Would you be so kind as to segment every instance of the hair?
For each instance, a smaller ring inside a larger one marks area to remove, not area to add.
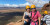
[[[30,9],[29,13],[31,11]],[[27,12],[27,9],[26,10]]]
[[[35,8],[35,13],[37,11]],[[32,9],[31,8],[31,10],[32,10]]]
[[[26,10],[27,12],[27,9]]]
[[[26,10],[27,12],[27,9]]]

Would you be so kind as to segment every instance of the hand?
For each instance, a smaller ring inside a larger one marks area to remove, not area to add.
[[[39,23],[39,25],[40,25],[40,24]]]
[[[28,22],[28,19],[25,19],[26,22]]]
[[[27,16],[32,17],[30,15]]]

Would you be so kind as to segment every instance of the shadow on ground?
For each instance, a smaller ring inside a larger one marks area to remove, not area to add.
[[[15,19],[13,18],[16,16],[22,16],[23,14],[23,12],[11,12],[9,13],[0,13],[0,18],[0,25],[4,25],[12,21],[9,20]],[[1,16],[3,16],[5,17],[1,17]]]

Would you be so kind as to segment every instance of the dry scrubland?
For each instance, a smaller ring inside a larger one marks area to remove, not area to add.
[[[22,16],[21,16],[17,15],[19,16],[15,16],[11,19],[7,20],[4,21],[0,20],[0,25],[20,25],[24,22],[21,22]],[[0,10],[1,13],[6,13],[17,12],[24,12],[26,10],[24,9],[11,9],[7,10]],[[36,9],[40,11],[42,10],[40,9]],[[0,16],[0,18],[3,17],[5,16]],[[49,10],[49,12],[50,12],[50,11]],[[8,17],[9,17],[9,16],[8,15]],[[10,17],[11,17],[11,16],[10,15]],[[18,22],[18,20],[19,20],[19,21]]]
[[[0,16],[0,18],[2,18],[0,21],[0,25],[11,25],[11,24],[16,24],[17,25],[17,21],[22,19],[22,16],[19,16],[19,15],[18,16],[14,16],[12,15],[13,14],[12,12],[24,12],[25,11],[25,9],[7,9],[7,10],[0,10],[0,13],[9,13],[10,15],[7,16],[7,14],[5,15],[8,17],[10,16],[11,18],[9,18],[9,20],[7,19],[5,20],[5,19],[3,19],[3,17],[5,17],[5,16]],[[13,16],[13,18],[11,16]],[[39,10],[39,9],[38,9]],[[12,14],[11,14],[12,13]],[[22,24],[22,23],[21,23]]]
[[[0,25],[5,25],[8,24],[12,22],[14,23],[14,22],[17,22],[17,21],[22,19],[22,16],[20,15],[20,16],[19,15],[18,16],[17,15],[16,16],[15,15],[13,16],[13,13],[15,14],[16,12],[19,12],[18,15],[20,12],[24,12],[25,11],[25,9],[8,9],[8,10],[0,10]],[[5,13],[9,13],[9,14],[5,14]],[[2,14],[5,16],[2,16]],[[6,16],[8,16],[6,17]],[[9,18],[9,17],[11,17]],[[15,13],[14,13],[15,12]],[[4,14],[5,14],[5,15]],[[8,18],[8,19],[7,19]]]
[[[4,13],[11,12],[23,12],[27,10],[24,9],[8,9],[4,10],[0,10],[0,12]],[[41,8],[35,8],[39,11],[41,11]]]
[[[4,13],[5,11],[5,13],[10,12],[24,12],[26,10],[24,9],[9,9],[5,10],[0,10],[0,12]]]

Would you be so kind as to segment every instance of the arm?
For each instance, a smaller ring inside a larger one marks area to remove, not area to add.
[[[39,25],[41,24],[40,16],[39,18],[38,16],[39,20]]]
[[[24,20],[25,20],[24,17],[25,17],[25,13],[24,12],[23,19]]]
[[[43,20],[45,21],[47,18],[47,16],[45,15]]]
[[[41,15],[39,11],[38,12],[38,13],[39,25],[41,24]]]
[[[43,17],[44,16],[41,16],[41,20]]]
[[[23,16],[23,20],[23,21],[27,21],[28,23],[28,19],[26,19],[24,18],[25,16],[25,12]]]

